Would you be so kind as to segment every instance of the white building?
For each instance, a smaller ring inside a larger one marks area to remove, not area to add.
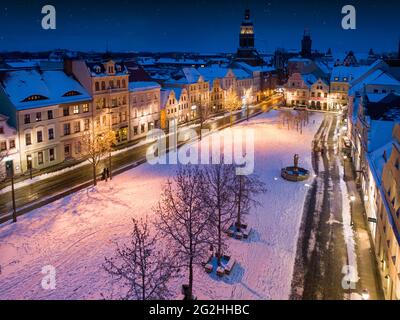
[[[5,163],[11,160],[14,168],[14,174],[18,174],[21,173],[20,159],[18,138],[16,129],[8,125],[8,117],[0,114],[0,167],[0,181],[5,177]]]

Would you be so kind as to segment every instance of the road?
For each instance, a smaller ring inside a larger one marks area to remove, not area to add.
[[[292,283],[291,299],[320,300],[343,300],[345,293],[341,283],[343,278],[342,269],[347,263],[347,251],[343,233],[342,214],[342,195],[340,185],[340,178],[338,157],[340,153],[337,147],[337,143],[334,137],[337,126],[337,116],[327,113],[314,141],[314,147],[312,152],[313,166],[316,175],[305,202],[302,225],[300,231],[298,242],[296,259]],[[324,152],[316,151],[320,148],[324,148]]]
[[[17,208],[28,207],[39,201],[64,192],[73,188],[80,188],[85,183],[89,184],[92,178],[92,169],[90,165],[86,165],[56,176],[48,178],[20,188],[15,190],[16,204]],[[130,165],[145,159],[146,151],[150,144],[145,144],[113,156],[112,159],[112,166],[113,170]],[[0,222],[4,221],[10,217],[10,213],[12,209],[11,191],[0,195]],[[229,125],[229,115],[218,118],[214,121],[207,122],[203,126],[204,129],[211,129],[222,128]],[[261,111],[267,111],[273,104],[277,102],[277,98],[275,97],[262,103],[249,110],[249,117],[253,116]],[[233,115],[233,122],[245,120],[247,116],[246,112],[242,112]],[[29,210],[17,209],[19,215]],[[98,167],[98,174],[104,165],[100,164]],[[201,127],[196,127],[198,133]]]

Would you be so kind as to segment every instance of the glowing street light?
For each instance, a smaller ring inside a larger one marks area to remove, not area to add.
[[[361,294],[362,298],[362,300],[368,300],[370,299],[370,295],[368,290],[366,289],[364,289]]]

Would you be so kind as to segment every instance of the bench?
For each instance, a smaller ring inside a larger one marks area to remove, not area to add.
[[[204,267],[206,272],[209,273],[211,273],[213,270],[213,265],[211,263],[207,263]]]
[[[232,258],[231,257],[225,267],[225,274],[228,275],[230,274],[232,269],[234,266],[236,261]]]
[[[243,237],[243,233],[241,232],[236,232],[235,234],[235,238],[238,239],[242,239]]]
[[[243,230],[243,238],[246,239],[247,239],[252,229],[251,228]]]
[[[222,266],[218,266],[216,271],[217,275],[221,277],[226,273],[226,269],[223,267]]]

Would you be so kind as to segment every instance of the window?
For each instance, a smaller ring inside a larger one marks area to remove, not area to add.
[[[100,86],[99,82],[96,82],[95,85],[95,91],[100,91]]]
[[[138,134],[138,126],[134,126],[133,130],[133,134],[136,135]]]
[[[69,116],[69,107],[68,106],[64,106],[63,109],[63,116]]]
[[[0,134],[4,134],[4,127],[0,127]]]
[[[47,113],[47,118],[50,119],[48,120],[53,119],[53,110],[48,110]]]
[[[0,144],[0,151],[4,151],[7,150],[7,146],[6,141],[1,141]]]
[[[43,135],[42,131],[37,131],[37,142],[39,143],[43,142]]]
[[[70,156],[70,145],[68,144],[66,145],[64,145],[64,154],[66,158]]]
[[[25,142],[26,146],[30,145],[32,144],[31,139],[31,133],[26,133],[25,136]]]
[[[106,90],[105,82],[103,80],[101,83],[101,88],[102,90]]]
[[[70,125],[71,124],[68,123],[64,124],[63,129],[64,129],[63,132],[64,130],[64,135],[70,135]]]
[[[25,124],[29,124],[30,122],[30,114],[25,114],[24,117],[24,122]]]
[[[73,105],[73,113],[75,114],[79,114],[79,105],[75,105],[74,107]]]
[[[11,140],[9,141],[10,149],[16,148],[15,147],[15,140]]]
[[[85,131],[89,130],[90,122],[90,120],[89,119],[85,119],[84,122],[84,129]]]
[[[43,152],[38,152],[38,163],[39,165],[43,164]]]
[[[88,104],[84,104],[83,103],[82,108],[83,113],[85,113],[89,112],[89,105]]]
[[[74,123],[74,133],[76,133],[80,132],[80,121],[78,121]]]
[[[49,140],[53,140],[54,138],[54,130],[53,128],[49,128],[48,131],[48,138]]]
[[[79,141],[78,140],[75,144],[75,153],[80,154],[81,152],[81,142]]]
[[[54,148],[50,148],[52,149],[49,149],[49,159],[50,161],[54,161],[55,159],[55,155]]]
[[[145,124],[141,124],[141,133],[144,133],[145,131]]]
[[[126,86],[126,82],[124,78],[122,81],[122,87],[125,88]]]
[[[32,95],[22,100],[24,102],[33,101],[44,100],[48,99],[47,97],[39,95]]]

